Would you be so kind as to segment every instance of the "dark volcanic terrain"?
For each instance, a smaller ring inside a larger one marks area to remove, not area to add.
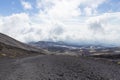
[[[8,60],[0,60],[0,80],[120,80],[120,67],[119,65],[112,62],[107,61],[103,59],[98,59],[83,57],[64,56],[47,55],[42,55],[38,56],[30,57],[20,59],[12,60],[14,59]]]
[[[1,33],[0,34],[0,55],[1,59],[2,57],[6,57],[12,58],[19,57],[27,56],[31,55],[29,56],[33,55],[38,54],[36,55],[41,54],[45,54],[45,51],[44,50],[39,48],[39,49],[35,47],[22,43],[8,36]]]

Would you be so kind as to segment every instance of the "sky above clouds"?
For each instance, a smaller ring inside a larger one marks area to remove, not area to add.
[[[4,1],[0,1],[0,32],[4,33],[20,41],[24,42],[39,41],[44,41],[42,40],[49,41],[62,41],[79,44],[107,44],[120,45],[120,33],[119,35],[120,29],[120,10],[119,5],[120,7],[120,1],[118,0],[2,0]]]

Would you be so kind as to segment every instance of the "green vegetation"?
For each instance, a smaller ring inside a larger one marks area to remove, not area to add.
[[[6,57],[7,55],[3,53],[0,53],[0,57]]]
[[[117,64],[120,65],[120,61],[118,61]]]

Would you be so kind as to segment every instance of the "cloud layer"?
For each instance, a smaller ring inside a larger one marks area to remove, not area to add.
[[[26,0],[21,0],[21,3],[24,9],[27,10],[32,9],[32,5],[28,2],[24,1]]]
[[[120,29],[120,22],[119,24],[120,18],[120,12],[110,12],[112,13],[107,12],[105,13],[99,14],[97,9],[99,6],[100,5],[106,1],[104,0],[95,0],[97,1],[91,0],[46,0],[36,0],[36,4],[35,8],[39,11],[38,12],[31,15],[28,13],[23,12],[23,13],[14,14],[7,16],[0,16],[0,32],[4,33],[11,36],[20,41],[24,42],[37,41],[44,40],[49,41],[47,40],[54,41],[63,41],[72,43],[87,44],[109,44],[120,45],[120,33],[119,35]],[[31,9],[32,7],[29,3],[29,7],[25,7],[26,4],[21,3],[25,9]]]

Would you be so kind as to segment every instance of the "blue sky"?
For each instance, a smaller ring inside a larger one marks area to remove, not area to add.
[[[24,10],[24,9],[21,3],[22,0],[1,0],[0,3],[0,15],[6,15],[4,16],[9,15],[16,13],[26,12],[30,13],[34,13],[38,12],[38,9],[35,7],[37,3],[36,2],[35,0],[23,0],[29,2],[30,2],[33,8],[34,9],[28,10]],[[120,7],[120,0],[106,0],[105,2],[99,5],[97,9],[99,13],[112,12],[119,12],[120,10],[119,5]],[[80,6],[82,6],[81,4]]]
[[[46,40],[49,41],[63,41],[67,42],[80,44],[83,43],[95,43],[116,44],[120,43],[120,33],[119,35],[120,29],[120,4],[120,0],[0,0],[0,32],[4,33],[18,40],[23,42],[38,41]]]
[[[120,7],[120,0],[107,0],[107,1],[100,5],[98,8],[101,13],[110,12],[119,12],[120,10],[119,5]]]
[[[36,10],[38,9],[34,8],[35,2],[35,0],[25,0],[29,2],[30,2],[33,7],[33,9],[29,10],[25,10],[22,4],[21,3],[22,0],[1,0],[0,3],[0,15],[4,15],[5,16],[17,13],[28,12],[26,13],[30,12],[28,13],[34,13],[38,11]]]
[[[20,0],[1,0],[0,3],[0,14],[3,15],[9,15],[14,13],[18,13],[23,11],[22,5],[20,4]]]

